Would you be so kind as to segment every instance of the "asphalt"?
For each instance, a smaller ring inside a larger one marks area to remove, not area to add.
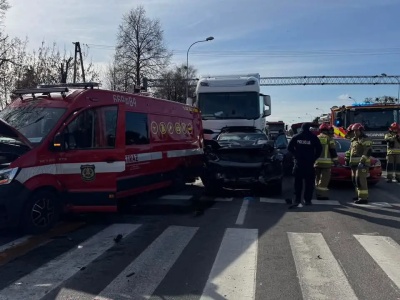
[[[329,202],[315,202],[312,206],[290,209],[285,200],[292,197],[292,178],[286,178],[282,196],[252,194],[248,191],[229,191],[216,197],[205,197],[201,184],[192,185],[178,193],[153,194],[137,200],[132,210],[124,214],[81,216],[63,221],[55,230],[42,236],[22,237],[10,232],[0,235],[0,299],[196,299],[283,299],[357,299],[400,300],[400,184],[381,182],[370,189],[370,205],[362,206],[352,204],[353,190],[351,185],[340,184],[331,186]],[[113,241],[120,233],[123,238]]]

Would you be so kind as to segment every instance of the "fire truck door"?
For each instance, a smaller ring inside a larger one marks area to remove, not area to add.
[[[115,195],[117,188],[117,176],[125,170],[125,129],[124,106],[120,105],[104,106],[92,107],[79,112],[67,125],[62,132],[62,134],[65,146],[62,151],[58,153],[57,173],[68,194],[71,204],[78,206],[104,206],[115,205]],[[117,128],[123,128],[123,130],[117,130]]]

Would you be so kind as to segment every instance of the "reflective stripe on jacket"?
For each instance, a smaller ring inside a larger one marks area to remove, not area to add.
[[[319,158],[316,160],[315,165],[316,167],[325,168],[329,168],[332,166],[332,162],[336,160],[338,160],[337,156],[333,158],[331,156],[331,150],[336,149],[336,145],[334,139],[327,135],[323,133],[322,133],[318,135],[318,137],[321,143],[323,150]]]

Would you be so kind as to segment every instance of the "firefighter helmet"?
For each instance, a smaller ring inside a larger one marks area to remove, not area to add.
[[[331,127],[329,124],[325,123],[324,123],[320,125],[319,128],[320,131],[328,131],[332,128]]]
[[[347,129],[347,131],[352,131],[353,129],[353,125],[355,124],[350,124]]]
[[[400,129],[400,124],[399,124],[396,122],[394,122],[394,124],[393,122],[389,128],[390,131],[399,131]]]
[[[365,130],[363,125],[360,123],[355,123],[354,125],[353,123],[352,130],[356,131],[354,130]]]

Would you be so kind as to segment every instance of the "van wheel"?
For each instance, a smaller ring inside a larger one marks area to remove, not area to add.
[[[23,213],[21,221],[22,223],[22,230],[26,233],[36,234],[45,232],[49,230],[58,222],[60,215],[60,207],[57,200],[55,193],[46,190],[42,190],[33,194],[26,204]]]

